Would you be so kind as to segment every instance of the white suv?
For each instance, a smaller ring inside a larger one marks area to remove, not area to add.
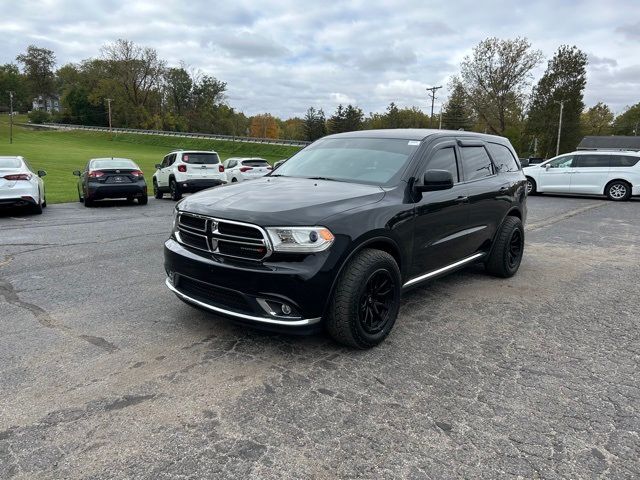
[[[172,152],[165,156],[162,163],[155,166],[157,170],[153,176],[153,188],[155,198],[159,199],[163,197],[164,193],[170,193],[172,200],[179,200],[183,193],[194,192],[226,183],[225,170],[217,153],[213,151],[180,151]]]
[[[640,152],[628,151],[577,151],[553,158],[538,165],[530,166],[523,169],[527,179],[527,190],[528,194],[541,193],[560,193],[605,195],[610,199],[616,201],[628,200],[632,196],[640,195]]]
[[[263,176],[270,172],[272,168],[267,161],[261,158],[229,158],[224,162],[224,166],[227,177],[227,181],[233,183],[258,178]]]

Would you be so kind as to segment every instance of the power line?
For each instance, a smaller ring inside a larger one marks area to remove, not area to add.
[[[435,93],[437,90],[442,88],[442,86],[435,86],[433,87],[426,88],[426,89],[431,97],[431,108],[430,123],[430,127],[434,126],[433,125],[434,104],[435,100]]]

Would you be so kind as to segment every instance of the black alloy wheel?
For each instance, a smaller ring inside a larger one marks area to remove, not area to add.
[[[369,334],[375,334],[380,332],[385,326],[389,320],[389,315],[394,299],[395,281],[387,269],[379,269],[369,276],[359,302],[359,320],[363,330]]]
[[[512,233],[509,245],[508,259],[509,267],[512,269],[517,267],[521,261],[523,253],[524,242],[522,234],[519,229],[515,229]]]

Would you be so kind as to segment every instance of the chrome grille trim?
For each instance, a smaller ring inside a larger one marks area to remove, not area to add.
[[[189,244],[180,237],[180,231],[193,235],[201,236],[205,238],[208,246],[208,252],[214,254],[226,257],[258,262],[263,260],[270,256],[273,252],[267,232],[263,228],[253,224],[185,212],[178,212],[178,230],[176,233],[176,238],[178,242],[188,247],[197,249],[204,252],[202,249]],[[259,258],[254,258],[247,256],[232,255],[220,252],[219,246],[221,242],[238,245],[246,245],[252,247],[265,247],[265,254]],[[245,237],[220,233],[217,227],[221,224],[231,224],[253,229],[260,233],[262,238]],[[204,221],[202,229],[181,222],[183,217],[190,217],[199,219]],[[215,244],[215,248],[211,247]]]

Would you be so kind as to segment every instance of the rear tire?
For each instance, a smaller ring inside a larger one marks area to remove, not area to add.
[[[175,180],[176,179],[171,179],[170,182],[170,189],[171,199],[175,201],[179,201],[182,197],[182,193],[180,191],[179,186]]]
[[[94,205],[94,200],[90,199],[85,197],[84,199],[84,203],[85,207],[93,207]]]
[[[149,196],[145,195],[141,197],[138,197],[138,204],[141,205],[146,205],[148,202],[148,197]]]
[[[163,194],[160,190],[158,186],[157,182],[154,178],[153,183],[153,188],[154,198],[158,199],[162,199],[163,198]]]
[[[362,349],[373,347],[383,341],[389,334],[396,320],[400,305],[401,287],[401,274],[395,259],[387,253],[379,250],[365,249],[355,255],[346,266],[340,276],[334,290],[326,324],[329,333],[336,341],[349,346]]]
[[[135,197],[131,196],[126,197],[127,203],[132,204],[134,203]]]
[[[495,276],[506,278],[512,277],[518,271],[524,252],[524,229],[520,219],[509,215],[504,221],[497,234],[491,251],[488,259],[485,263],[486,271]]]
[[[614,180],[608,184],[605,188],[605,194],[610,200],[615,201],[626,201],[631,197],[632,191],[631,185],[624,181],[620,180]]]

